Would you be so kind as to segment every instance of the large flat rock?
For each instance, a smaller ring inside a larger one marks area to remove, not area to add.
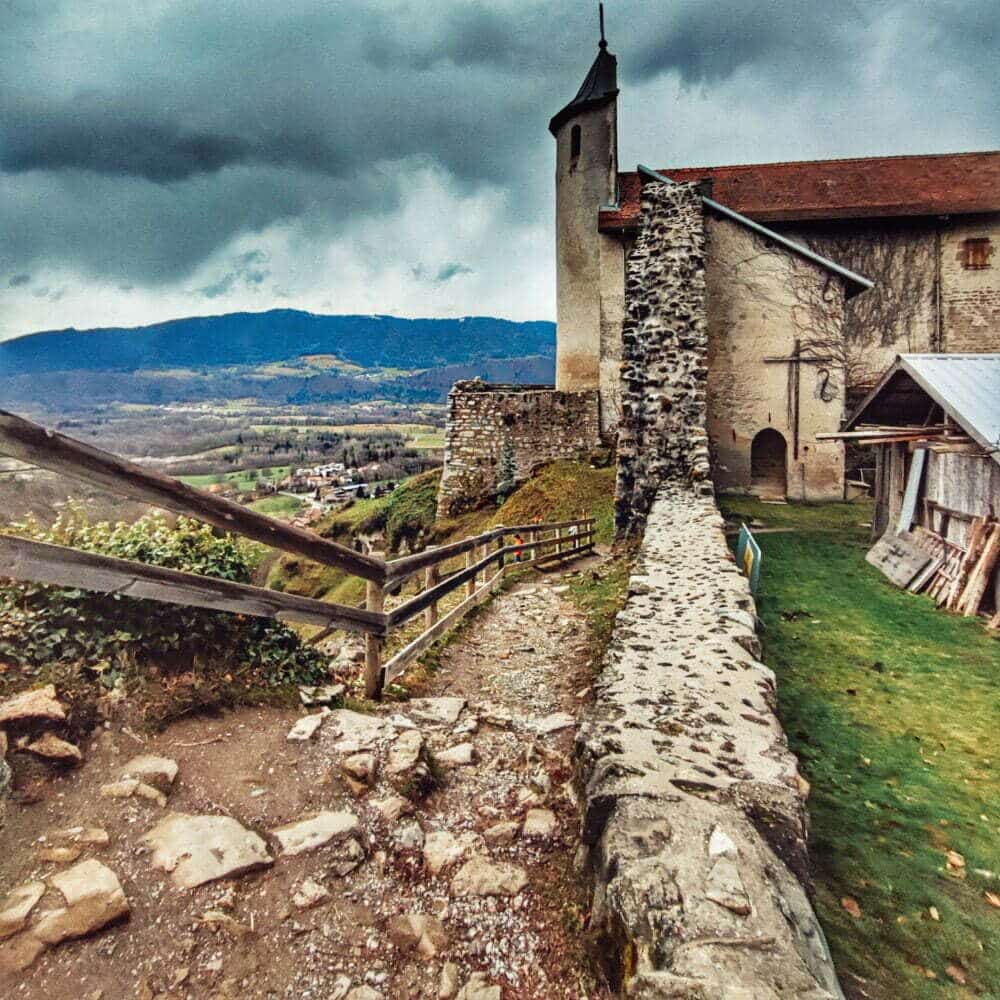
[[[237,875],[271,865],[273,861],[262,838],[231,817],[214,815],[194,815],[174,813],[163,819],[141,839],[152,848],[152,864],[171,874],[173,883],[181,888],[191,888],[218,879]]]
[[[326,811],[268,831],[278,840],[282,855],[291,856],[317,849],[327,844],[353,836],[360,832],[361,826],[358,816],[348,811]]]
[[[33,719],[64,720],[66,716],[63,706],[57,699],[54,684],[40,688],[26,691],[0,702],[0,725],[11,722]]]
[[[410,718],[422,723],[434,725],[452,725],[457,722],[460,715],[466,704],[466,700],[461,697],[438,697],[413,699],[405,705],[405,712]]]

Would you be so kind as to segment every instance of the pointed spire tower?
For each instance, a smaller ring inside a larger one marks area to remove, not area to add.
[[[616,203],[618,162],[617,133],[617,58],[609,52],[604,30],[603,4],[599,5],[601,33],[598,53],[575,97],[552,118],[548,127],[557,142],[556,189],[557,292],[557,390],[576,392],[599,389],[602,381],[602,367],[608,370],[603,381],[616,380],[617,362],[602,363],[602,299],[610,295],[623,298],[620,252],[615,266],[613,251],[603,255],[607,274],[602,274],[602,241],[609,239],[598,232],[598,213],[602,206]]]
[[[604,5],[599,3],[600,31],[599,51],[583,83],[573,100],[552,118],[549,125],[550,132],[556,137],[561,128],[569,119],[589,110],[599,109],[617,98],[619,91],[617,83],[617,57],[608,51],[608,44],[605,36],[604,13]]]

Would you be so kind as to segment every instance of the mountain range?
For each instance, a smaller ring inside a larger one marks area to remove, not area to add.
[[[452,319],[405,319],[391,316],[321,315],[294,310],[183,318],[141,327],[38,332],[0,343],[0,401],[84,399],[91,403],[108,402],[159,403],[256,396],[274,402],[330,402],[376,398],[421,401],[442,400],[453,380],[478,376],[493,381],[551,382],[554,374],[555,324],[543,321],[517,322],[487,317]]]

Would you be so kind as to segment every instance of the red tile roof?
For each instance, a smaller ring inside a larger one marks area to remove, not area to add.
[[[711,198],[755,220],[763,222],[982,213],[1000,211],[1000,151],[972,153],[886,157],[707,167],[666,168],[659,172],[677,181],[712,180]],[[600,212],[600,229],[609,233],[635,227],[640,209],[641,182],[637,172],[619,173],[619,210]]]

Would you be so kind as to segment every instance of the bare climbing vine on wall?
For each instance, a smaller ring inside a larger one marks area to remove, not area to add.
[[[810,235],[808,244],[815,252],[873,281],[874,287],[847,300],[842,321],[832,318],[818,322],[802,340],[803,351],[828,357],[843,371],[849,391],[871,387],[880,375],[885,355],[875,349],[899,344],[899,350],[910,351],[922,348],[925,339],[918,335],[919,324],[929,308],[934,284],[934,243],[930,235],[901,231],[891,225],[868,225],[862,233],[851,231],[830,235]],[[815,316],[821,304],[814,281],[795,282],[795,290]],[[803,260],[797,267],[809,267]]]

